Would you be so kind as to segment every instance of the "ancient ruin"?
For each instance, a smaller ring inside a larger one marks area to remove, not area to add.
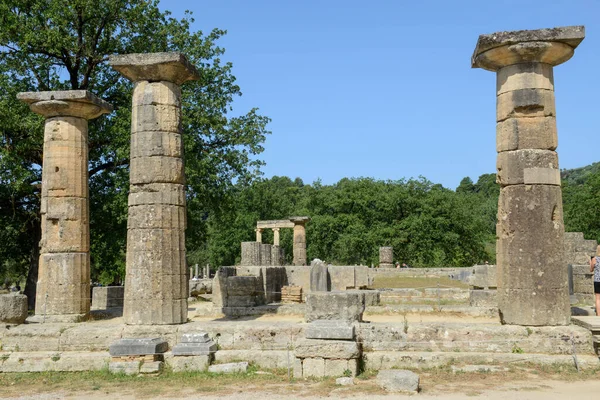
[[[472,59],[472,67],[497,72],[497,180],[501,186],[498,212],[497,235],[498,298],[500,316],[503,323],[523,325],[569,325],[570,314],[567,273],[564,255],[564,231],[560,173],[556,148],[558,143],[557,138],[553,67],[570,59],[585,35],[583,26],[497,33],[480,36]]]
[[[181,53],[155,53],[111,56],[110,65],[134,83],[134,90],[132,104],[130,183],[124,311],[124,319],[126,324],[175,324],[187,322],[188,279],[185,246],[186,210],[183,146],[181,134],[181,84],[199,78],[197,71]]]
[[[394,267],[393,260],[393,247],[380,247],[379,250],[379,267],[382,268],[392,268]]]
[[[302,266],[307,264],[306,247],[306,236],[305,225],[311,219],[308,217],[290,217],[289,219],[281,220],[258,221],[256,229],[256,242],[262,243],[262,231],[265,229],[272,229],[274,237],[273,252],[278,255],[279,244],[280,238],[279,234],[281,228],[293,228],[293,265]],[[261,264],[252,264],[252,261],[248,261],[245,265],[266,265],[263,260]],[[266,249],[262,251],[265,255],[270,252]],[[244,255],[242,255],[242,259],[245,260]],[[283,265],[281,264],[272,264],[275,265]]]
[[[40,256],[35,307],[35,314],[43,319],[78,321],[85,318],[90,310],[89,210],[88,185],[88,120],[112,111],[112,106],[87,91],[73,91],[32,92],[20,93],[17,98],[29,104],[32,111],[45,117],[41,204],[41,229]]]

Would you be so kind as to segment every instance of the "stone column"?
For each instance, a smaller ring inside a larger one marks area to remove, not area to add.
[[[521,325],[567,325],[570,319],[567,264],[564,255],[564,231],[560,174],[556,150],[557,144],[554,92],[553,67],[571,59],[575,49],[584,37],[584,28],[580,26],[529,31],[503,32],[480,36],[472,60],[472,66],[497,72],[497,180],[501,187],[498,210],[497,235],[497,267],[499,311],[502,323]]]
[[[276,246],[279,246],[280,244],[280,228],[274,228],[272,229],[274,238],[274,243],[272,243]]]
[[[306,222],[310,220],[308,217],[294,217],[289,219],[294,223],[293,234],[293,265],[298,266],[302,266],[307,265],[306,244],[306,235],[305,226]]]
[[[110,105],[87,91],[72,91],[36,92],[19,93],[18,98],[29,104],[32,111],[45,117],[41,201],[41,233],[39,269],[36,296],[35,314],[45,319],[60,321],[80,321],[90,312],[89,212],[88,183],[88,121],[113,110]]]
[[[392,268],[394,267],[393,260],[393,247],[380,247],[379,250],[379,267],[382,268]]]
[[[261,243],[262,243],[262,230],[261,228],[257,228],[255,229],[256,235],[256,242]]]
[[[111,56],[110,61],[112,67],[134,83],[132,106],[130,181],[130,190],[128,208],[128,226],[124,318],[125,324],[177,324],[187,322],[187,297],[185,237],[186,219],[185,185],[183,150],[181,131],[181,83],[198,79],[198,73],[181,53],[155,53]]]

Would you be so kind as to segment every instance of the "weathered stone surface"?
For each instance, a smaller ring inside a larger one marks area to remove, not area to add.
[[[109,57],[109,62],[112,67],[133,82],[144,81],[165,81],[174,83],[180,85],[186,82],[199,79],[199,75],[196,69],[187,59],[182,53],[170,52],[162,53],[144,53],[120,55],[114,55]]]
[[[245,266],[255,266],[260,265],[261,261],[261,243],[254,241],[250,242],[241,242],[241,260],[240,265]]]
[[[109,350],[110,355],[114,357],[117,356],[144,355],[151,355],[163,353],[168,350],[168,342],[160,338],[128,338],[126,339],[121,339],[111,344]]]
[[[181,138],[179,137],[181,120],[181,112],[180,107],[171,105],[134,105],[132,109],[132,132],[136,135],[148,132],[158,131],[161,135],[154,136],[154,144],[163,142],[168,145],[164,149],[165,153],[169,150],[174,151],[177,149],[181,150]],[[132,138],[132,143],[135,139],[138,145],[144,138]],[[144,153],[149,148],[144,148],[135,154]],[[171,138],[167,137],[168,133],[175,133]],[[160,153],[156,155],[169,155]]]
[[[305,330],[305,335],[307,339],[324,339],[347,340],[354,340],[354,325],[351,324],[345,321],[327,320],[316,320],[308,325]]]
[[[393,247],[380,247],[379,250],[379,267],[382,268],[391,268],[394,266],[393,263]]]
[[[481,290],[470,290],[469,306],[474,307],[497,307],[498,305],[496,297],[496,290],[487,290],[483,289]]]
[[[156,374],[161,372],[163,368],[164,363],[161,361],[153,361],[151,362],[143,362],[140,367],[140,371],[138,371],[142,374]]]
[[[306,235],[305,224],[309,217],[298,217],[296,218],[289,218],[294,222],[293,235],[293,265],[299,266],[302,265],[306,265],[307,261],[306,248]]]
[[[207,343],[211,341],[211,340],[207,332],[199,332],[197,333],[186,333],[182,335],[181,339],[181,343]]]
[[[110,113],[113,109],[111,105],[88,91],[84,90],[74,90],[70,91],[55,91],[33,92],[22,92],[17,95],[18,99],[29,104],[32,111],[42,115],[47,118],[59,116],[69,116],[87,119],[94,119],[105,113]]]
[[[315,292],[307,295],[307,300],[306,313],[305,317],[307,322],[311,322],[317,320],[342,320],[350,322],[358,321],[362,321],[362,316],[365,309],[365,305],[364,294],[357,291],[347,291],[343,292]]]
[[[159,81],[151,82],[144,80],[134,82],[134,91],[132,103],[138,105],[168,105],[177,107],[181,107],[181,90],[180,85],[167,81]]]
[[[322,358],[307,358],[302,361],[302,372],[304,378],[310,377],[321,378],[325,376],[325,360]]]
[[[217,373],[243,373],[247,372],[248,362],[239,362],[237,363],[219,364],[208,366],[208,372]]]
[[[162,183],[185,184],[185,180],[183,159],[178,157],[157,156],[151,157],[141,157],[135,158],[130,161],[130,183],[137,185],[141,184]]]
[[[338,377],[345,376],[348,374],[353,377],[358,373],[356,371],[357,359],[352,359],[348,360],[342,359],[325,359],[324,376],[329,377]]]
[[[553,69],[550,65],[538,63],[527,63],[521,64],[510,65],[499,70],[496,79],[496,88],[498,97],[502,94],[525,89],[532,89],[554,91],[554,84]]]
[[[135,375],[140,374],[140,367],[141,361],[112,361],[108,364],[109,368],[109,372],[116,374]]]
[[[314,292],[326,292],[331,289],[331,283],[327,265],[323,261],[316,259],[311,262],[310,275],[310,290]]]
[[[336,379],[336,385],[343,386],[351,386],[355,385],[354,380],[354,378],[348,377],[342,377]]]
[[[27,296],[19,294],[0,294],[0,322],[12,324],[22,324],[26,320],[28,313],[27,300]]]
[[[496,117],[498,122],[511,118],[553,117],[556,116],[554,92],[551,90],[532,88],[526,89],[519,89],[498,95],[497,100],[497,104]]]
[[[272,265],[272,261],[271,257],[272,253],[272,245],[268,244],[265,244],[261,243],[260,246],[260,257],[261,263],[258,265],[270,266]]]
[[[554,117],[530,117],[528,118],[509,118],[497,124],[497,151],[500,152],[529,149],[555,150],[558,144],[556,125],[556,121]]]
[[[206,278],[207,279],[191,280],[189,282],[189,297],[194,297],[203,294],[212,294],[212,279]]]
[[[152,131],[145,131],[139,130],[135,133],[131,135],[131,150],[130,157],[133,158],[158,156],[175,157],[183,157],[183,147],[181,134],[177,132],[167,131],[162,131],[157,127]]]
[[[129,206],[146,205],[156,204],[186,206],[185,195],[185,185],[168,183],[155,183],[153,184],[144,184],[132,186],[130,187],[129,202]]]
[[[20,352],[0,352],[0,372],[5,373],[22,373],[52,371],[74,372],[85,371],[98,371],[106,368],[109,363],[110,359],[108,352],[101,351],[93,352],[78,352],[74,351],[58,352],[18,351]]]
[[[185,206],[156,204],[129,206],[128,221],[128,226],[132,229],[181,229],[187,227],[186,214],[186,210]]]
[[[168,360],[168,362],[174,372],[199,371],[206,371],[210,364],[211,360],[211,356],[207,355],[202,355],[198,356],[185,356],[173,357]]]
[[[497,181],[501,186],[529,184],[555,185],[560,186],[560,171],[558,168],[558,156],[554,151],[534,149],[529,149],[525,150],[507,151],[498,154],[497,163]]]
[[[174,356],[192,356],[211,355],[217,351],[217,346],[213,341],[205,343],[179,343],[173,347],[172,352]]]
[[[477,265],[473,267],[473,273],[468,277],[467,282],[470,285],[476,288],[488,289],[489,288],[497,288],[497,278],[496,273],[497,267],[494,265]]]
[[[358,343],[351,341],[327,340],[305,339],[300,339],[295,342],[294,354],[298,358],[314,358],[318,357],[326,359],[350,359],[359,358],[361,353],[360,347]]]
[[[109,286],[107,287],[93,287],[92,292],[92,300],[91,309],[96,310],[104,310],[110,308],[115,308],[123,307],[124,293],[124,286]]]
[[[568,276],[564,256],[564,228],[562,214],[562,200],[560,186],[538,185],[518,185],[502,188],[499,203],[497,234],[497,249],[498,299],[500,311],[504,322],[527,325],[550,325],[567,324],[569,320]]]
[[[419,376],[412,371],[404,370],[380,370],[377,375],[377,383],[384,389],[389,392],[416,393],[419,391]]]

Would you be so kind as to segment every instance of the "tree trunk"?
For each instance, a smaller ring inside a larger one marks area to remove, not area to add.
[[[40,220],[36,219],[32,224],[33,225],[32,229],[33,239],[31,253],[30,264],[24,293],[27,297],[28,301],[28,309],[31,310],[35,309],[36,287],[38,278],[38,274],[40,251],[39,244],[41,237],[41,227]]]

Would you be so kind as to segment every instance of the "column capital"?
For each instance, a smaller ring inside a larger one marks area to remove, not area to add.
[[[293,225],[299,225],[304,226],[309,220],[310,222],[310,217],[304,216],[297,216],[295,217],[290,217],[289,220],[295,224]]]
[[[139,53],[120,55],[113,55],[109,57],[109,63],[114,69],[133,82],[144,81],[167,81],[180,85],[188,81],[199,80],[199,74],[196,68],[189,62],[184,54],[177,52],[164,52],[160,53]]]
[[[67,116],[87,119],[87,120],[96,118],[105,113],[110,113],[113,109],[112,105],[101,99],[90,92],[85,90],[73,90],[71,91],[54,91],[32,92],[22,92],[17,94],[17,99],[29,104],[31,111],[47,118],[59,116]]]
[[[538,62],[555,66],[567,61],[573,56],[574,50],[585,37],[585,26],[569,26],[546,29],[512,31],[506,32],[500,32],[484,35],[480,35],[472,57],[472,68],[481,68],[492,71],[497,71],[501,68],[514,64]]]

